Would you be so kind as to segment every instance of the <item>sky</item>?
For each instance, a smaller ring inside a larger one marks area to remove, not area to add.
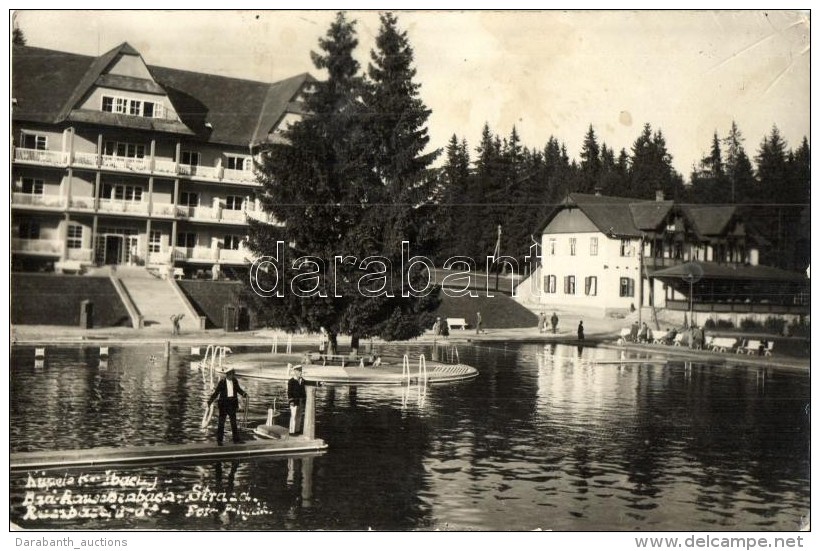
[[[432,148],[444,147],[452,134],[466,139],[473,153],[485,121],[494,133],[507,137],[514,124],[525,146],[543,148],[551,134],[566,143],[569,155],[578,160],[583,137],[591,123],[600,139],[617,151],[631,148],[646,122],[663,131],[675,168],[688,179],[693,167],[709,149],[714,131],[724,138],[735,119],[744,137],[747,153],[754,156],[764,135],[776,124],[789,147],[797,148],[810,129],[810,21],[806,12],[752,11],[480,11],[397,11],[400,27],[406,30],[414,52],[421,97],[432,112],[428,125]],[[335,15],[330,11],[117,11],[22,11],[14,14],[30,45],[91,55],[102,54],[122,42],[130,42],[149,64],[264,81],[276,81],[305,71],[322,78],[309,59]],[[376,11],[349,11],[349,18],[356,19],[359,41],[356,57],[365,68],[380,25]]]

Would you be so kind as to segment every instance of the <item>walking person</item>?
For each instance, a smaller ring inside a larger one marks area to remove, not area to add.
[[[543,333],[546,331],[547,323],[546,316],[544,312],[540,312],[539,315],[539,320],[538,325],[539,333]]]
[[[579,323],[577,330],[577,337],[579,341],[583,341],[584,339],[584,331],[583,322],[582,319]]]
[[[559,319],[556,313],[557,312],[553,312],[550,321],[552,329],[552,334],[556,334]]]
[[[175,314],[170,317],[172,324],[172,335],[180,335],[180,322],[182,318],[183,318],[185,314]]]
[[[476,314],[476,333],[477,335],[481,333],[482,319],[480,311],[479,310]]]
[[[302,377],[302,365],[297,365],[292,368],[292,375],[288,382],[288,398],[291,414],[289,428],[289,435],[293,436],[302,433],[301,427],[306,399],[305,381]]]
[[[226,417],[230,418],[232,434],[234,443],[241,443],[241,440],[237,424],[236,415],[239,403],[238,396],[243,396],[247,401],[248,395],[241,387],[235,377],[235,370],[229,369],[225,374],[225,378],[220,379],[208,401],[209,408],[216,399],[219,410],[217,433],[217,444],[222,447],[225,428],[225,421]]]

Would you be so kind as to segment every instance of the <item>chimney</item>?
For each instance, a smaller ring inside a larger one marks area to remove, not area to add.
[[[657,190],[656,191],[656,200],[657,202],[661,202],[664,201],[664,194],[663,190],[659,189]]]

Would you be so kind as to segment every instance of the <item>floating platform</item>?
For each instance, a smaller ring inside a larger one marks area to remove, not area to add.
[[[273,439],[252,440],[237,444],[227,440],[223,446],[218,446],[215,442],[180,444],[169,444],[131,447],[110,447],[74,450],[23,452],[10,454],[10,470],[15,471],[24,470],[104,466],[151,465],[189,461],[212,460],[266,456],[300,456],[322,454],[327,448],[327,444],[320,438],[311,439],[306,436],[288,436],[286,432]]]
[[[266,353],[245,353],[226,356],[222,370],[234,369],[238,376],[279,381],[287,381],[291,376],[287,364],[301,364],[303,368],[303,378],[308,381],[332,385],[397,385],[424,382],[425,370],[419,370],[418,360],[410,362],[409,375],[401,363],[390,363],[384,362],[379,365],[363,365],[355,362],[345,365],[340,362],[324,365],[320,363],[302,364],[302,356]],[[449,364],[433,361],[426,361],[426,384],[450,383],[467,380],[477,377],[479,371],[475,368],[461,363]]]

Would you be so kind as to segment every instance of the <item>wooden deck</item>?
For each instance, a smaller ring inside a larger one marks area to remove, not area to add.
[[[305,436],[286,436],[276,439],[253,440],[234,445],[228,438],[224,446],[218,446],[215,442],[180,444],[169,444],[145,446],[51,451],[44,451],[13,453],[10,456],[10,470],[15,471],[33,469],[44,469],[114,465],[139,465],[173,463],[185,460],[202,460],[270,456],[310,455],[324,453],[328,445],[321,439],[310,439]]]

